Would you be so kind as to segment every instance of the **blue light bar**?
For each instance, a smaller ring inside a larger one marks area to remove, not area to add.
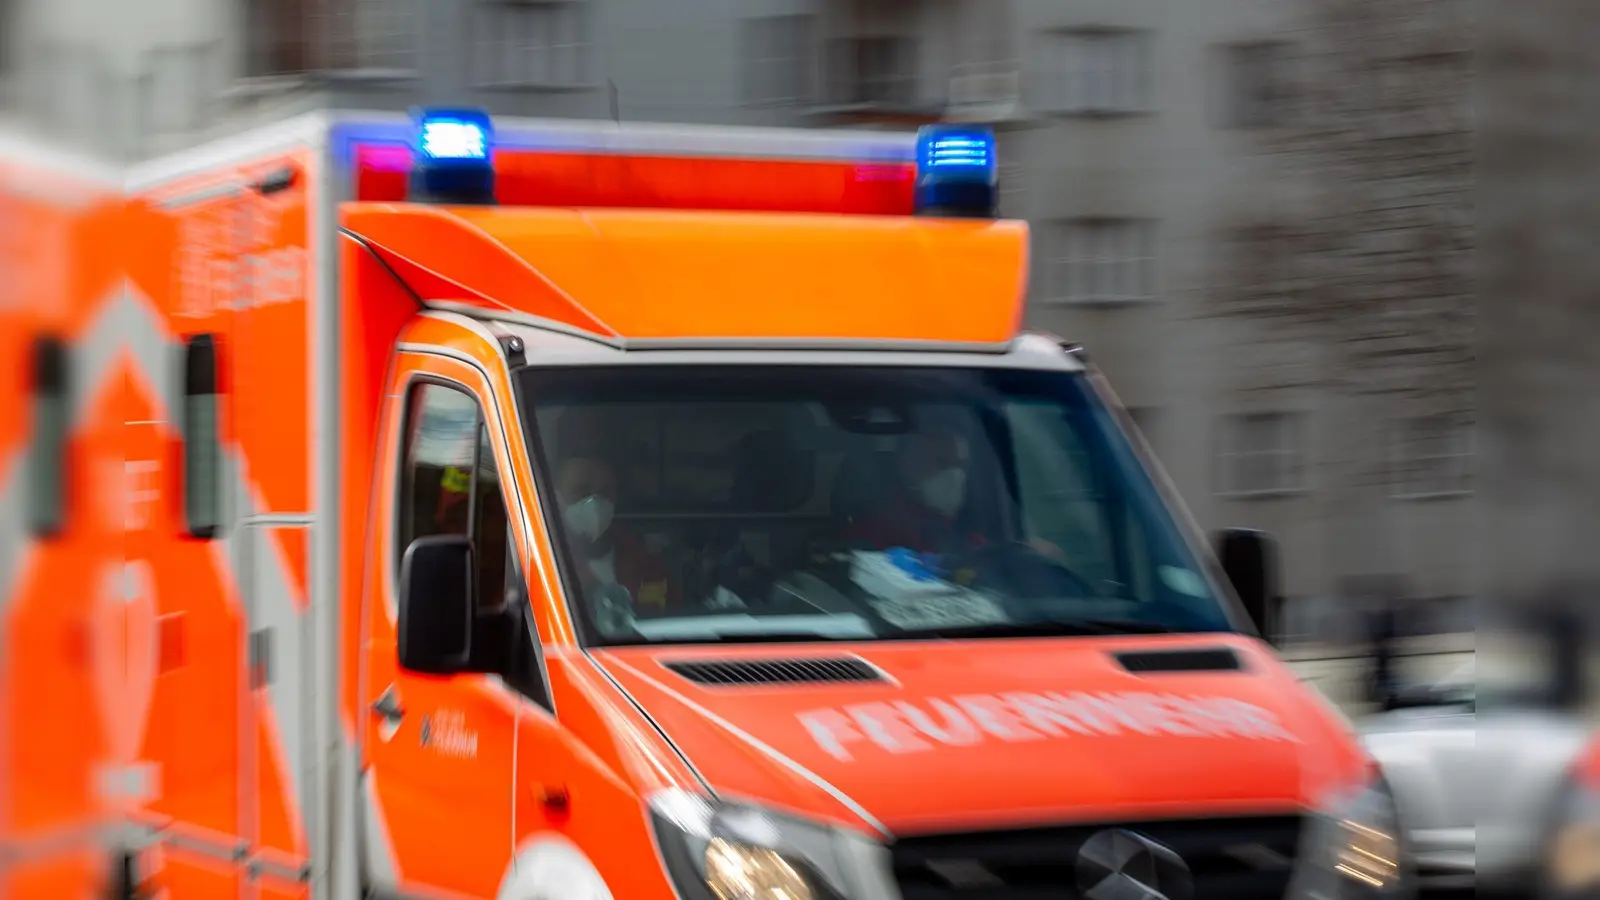
[[[945,136],[928,136],[923,139],[922,161],[924,166],[930,169],[960,167],[988,170],[994,147],[993,136],[956,134]]]
[[[420,147],[422,154],[433,159],[466,159],[481,160],[488,158],[488,138],[486,132],[478,123],[457,121],[452,119],[432,119],[422,121]]]
[[[493,132],[492,122],[486,111],[470,109],[447,110],[422,110],[413,113],[416,124],[415,154],[411,185],[413,200],[470,204],[494,203]]]
[[[961,217],[993,217],[996,212],[998,193],[998,169],[995,137],[990,129],[969,126],[931,125],[919,129],[917,143],[916,212],[922,215]]]

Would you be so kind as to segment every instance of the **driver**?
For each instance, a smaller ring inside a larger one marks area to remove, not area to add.
[[[613,520],[618,486],[617,470],[593,442],[585,442],[570,453],[557,469],[555,487],[568,544],[578,562],[579,577],[588,591],[607,584],[618,584],[630,593],[635,611],[643,616],[671,609],[678,604],[665,562],[648,550],[641,539],[626,526]]]

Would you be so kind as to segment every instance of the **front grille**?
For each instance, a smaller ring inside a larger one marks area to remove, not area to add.
[[[1194,900],[1280,900],[1287,891],[1303,820],[1287,816],[1100,824],[901,838],[892,847],[895,875],[905,900],[1086,900],[1079,891],[1078,866],[1079,849],[1095,834],[1107,829],[1125,829],[1169,849],[1182,859],[1192,878]]]
[[[797,659],[739,660],[715,661],[711,660],[665,662],[664,666],[682,677],[700,684],[726,686],[800,684],[839,682],[867,682],[884,680],[878,670],[859,658],[801,658]]]

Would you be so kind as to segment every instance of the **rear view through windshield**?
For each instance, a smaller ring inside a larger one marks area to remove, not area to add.
[[[779,366],[622,366],[525,370],[526,423],[546,477],[541,489],[562,554],[563,581],[593,644],[782,640],[870,640],[1232,630],[1223,607],[1123,435],[1081,374],[1003,369]]]

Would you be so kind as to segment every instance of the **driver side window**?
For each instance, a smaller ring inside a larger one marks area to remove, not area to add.
[[[507,553],[507,515],[498,470],[477,398],[461,389],[434,382],[418,382],[409,389],[406,408],[406,442],[402,453],[399,554],[417,538],[445,534],[464,535],[474,542],[478,602],[485,611],[499,608],[505,600]]]
[[[473,543],[478,614],[473,625],[471,670],[500,674],[508,685],[547,709],[552,709],[531,616],[526,614],[526,583],[517,560],[505,496],[489,430],[477,398],[463,388],[432,381],[415,382],[407,392],[400,479],[398,552],[402,558],[406,547],[417,538],[445,534],[467,536]]]

